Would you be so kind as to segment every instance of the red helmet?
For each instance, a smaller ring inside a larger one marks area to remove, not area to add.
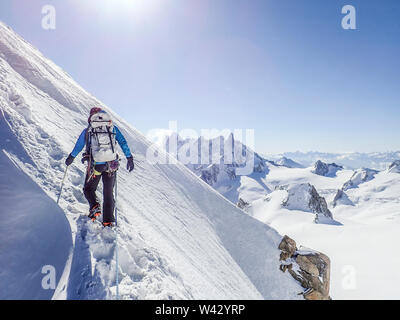
[[[89,118],[88,117],[88,122],[90,122],[92,115],[93,115],[101,111],[102,111],[102,109],[98,107],[93,107],[92,109],[91,107]]]

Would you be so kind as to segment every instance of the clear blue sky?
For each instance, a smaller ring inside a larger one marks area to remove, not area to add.
[[[394,0],[169,0],[2,0],[0,4],[0,18],[64,69],[82,86],[108,105],[144,133],[153,128],[167,128],[169,120],[178,120],[179,128],[255,129],[256,150],[265,153],[314,150],[330,152],[357,151],[383,151],[400,149],[400,1]],[[41,9],[44,4],[53,4],[57,11],[57,28],[51,32],[41,28]],[[342,30],[341,25],[341,8],[348,3],[356,7],[357,13],[357,30]]]

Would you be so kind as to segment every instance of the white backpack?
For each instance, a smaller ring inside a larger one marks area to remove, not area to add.
[[[117,159],[116,146],[116,135],[114,131],[114,126],[112,122],[111,118],[105,111],[101,111],[91,116],[90,122],[90,126],[88,128],[88,137],[90,145],[92,157],[95,162],[106,162],[113,161]]]

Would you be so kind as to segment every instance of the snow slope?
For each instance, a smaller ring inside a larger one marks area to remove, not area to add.
[[[0,210],[2,221],[0,228],[1,239],[0,250],[0,299],[50,299],[54,293],[53,289],[42,288],[42,280],[48,272],[45,268],[42,273],[43,266],[51,265],[59,271],[56,275],[56,281],[59,281],[72,249],[71,229],[63,211],[38,186],[11,161],[4,151],[0,151],[0,202],[2,206]]]
[[[86,125],[88,110],[95,106],[101,106],[110,113],[125,136],[134,154],[136,169],[130,175],[123,167],[118,173],[118,199],[119,225],[118,230],[120,297],[126,299],[297,299],[301,288],[290,276],[279,271],[279,252],[277,247],[281,237],[275,230],[245,214],[199,179],[181,164],[150,164],[145,157],[150,144],[145,137],[79,86],[64,72],[6,26],[0,23],[0,84],[1,132],[7,137],[1,146],[8,155],[1,168],[2,175],[15,170],[15,163],[49,198],[56,199],[65,167],[63,163],[66,156],[71,151],[77,137]],[[61,278],[52,299],[115,299],[115,234],[87,221],[87,205],[82,193],[84,166],[77,159],[69,170],[60,204],[70,224],[73,249],[68,259],[57,258],[54,264]],[[40,233],[55,246],[61,242],[64,255],[69,245],[66,234],[68,227],[58,220],[56,229],[50,229],[50,215],[61,214],[60,210],[51,213],[45,206],[38,215],[41,219]],[[15,265],[21,268],[26,261],[22,258],[15,259],[14,264],[4,263],[7,253],[1,249],[0,256],[2,277],[11,276]],[[24,279],[22,275],[13,279],[15,287],[6,298],[21,297]],[[0,233],[1,244],[13,233],[20,234],[26,230],[26,225],[15,223],[15,230],[7,229]],[[9,219],[18,212],[26,216],[25,211],[11,207],[1,214]],[[35,261],[46,263],[47,251],[35,252]],[[47,298],[51,296],[40,295],[41,289],[33,282],[31,293],[38,289],[37,298]],[[30,194],[19,204],[30,203],[37,194]],[[10,199],[16,199],[18,192],[10,189]],[[39,232],[33,227],[28,231],[31,236]],[[26,183],[19,178],[15,180],[18,185]],[[18,255],[19,248],[13,248],[14,257]]]
[[[282,157],[276,161],[275,162],[276,164],[290,168],[304,168],[304,166],[296,162],[291,159],[284,157]]]

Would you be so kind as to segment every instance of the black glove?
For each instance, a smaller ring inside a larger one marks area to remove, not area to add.
[[[70,154],[67,158],[65,162],[66,165],[69,166],[72,164],[75,158]]]
[[[127,169],[130,173],[134,168],[134,166],[133,157],[131,156],[132,157],[128,157],[127,160],[128,161],[127,164]]]
[[[89,161],[90,155],[86,153],[85,152],[82,156],[81,162],[82,162],[83,165],[84,163]]]

